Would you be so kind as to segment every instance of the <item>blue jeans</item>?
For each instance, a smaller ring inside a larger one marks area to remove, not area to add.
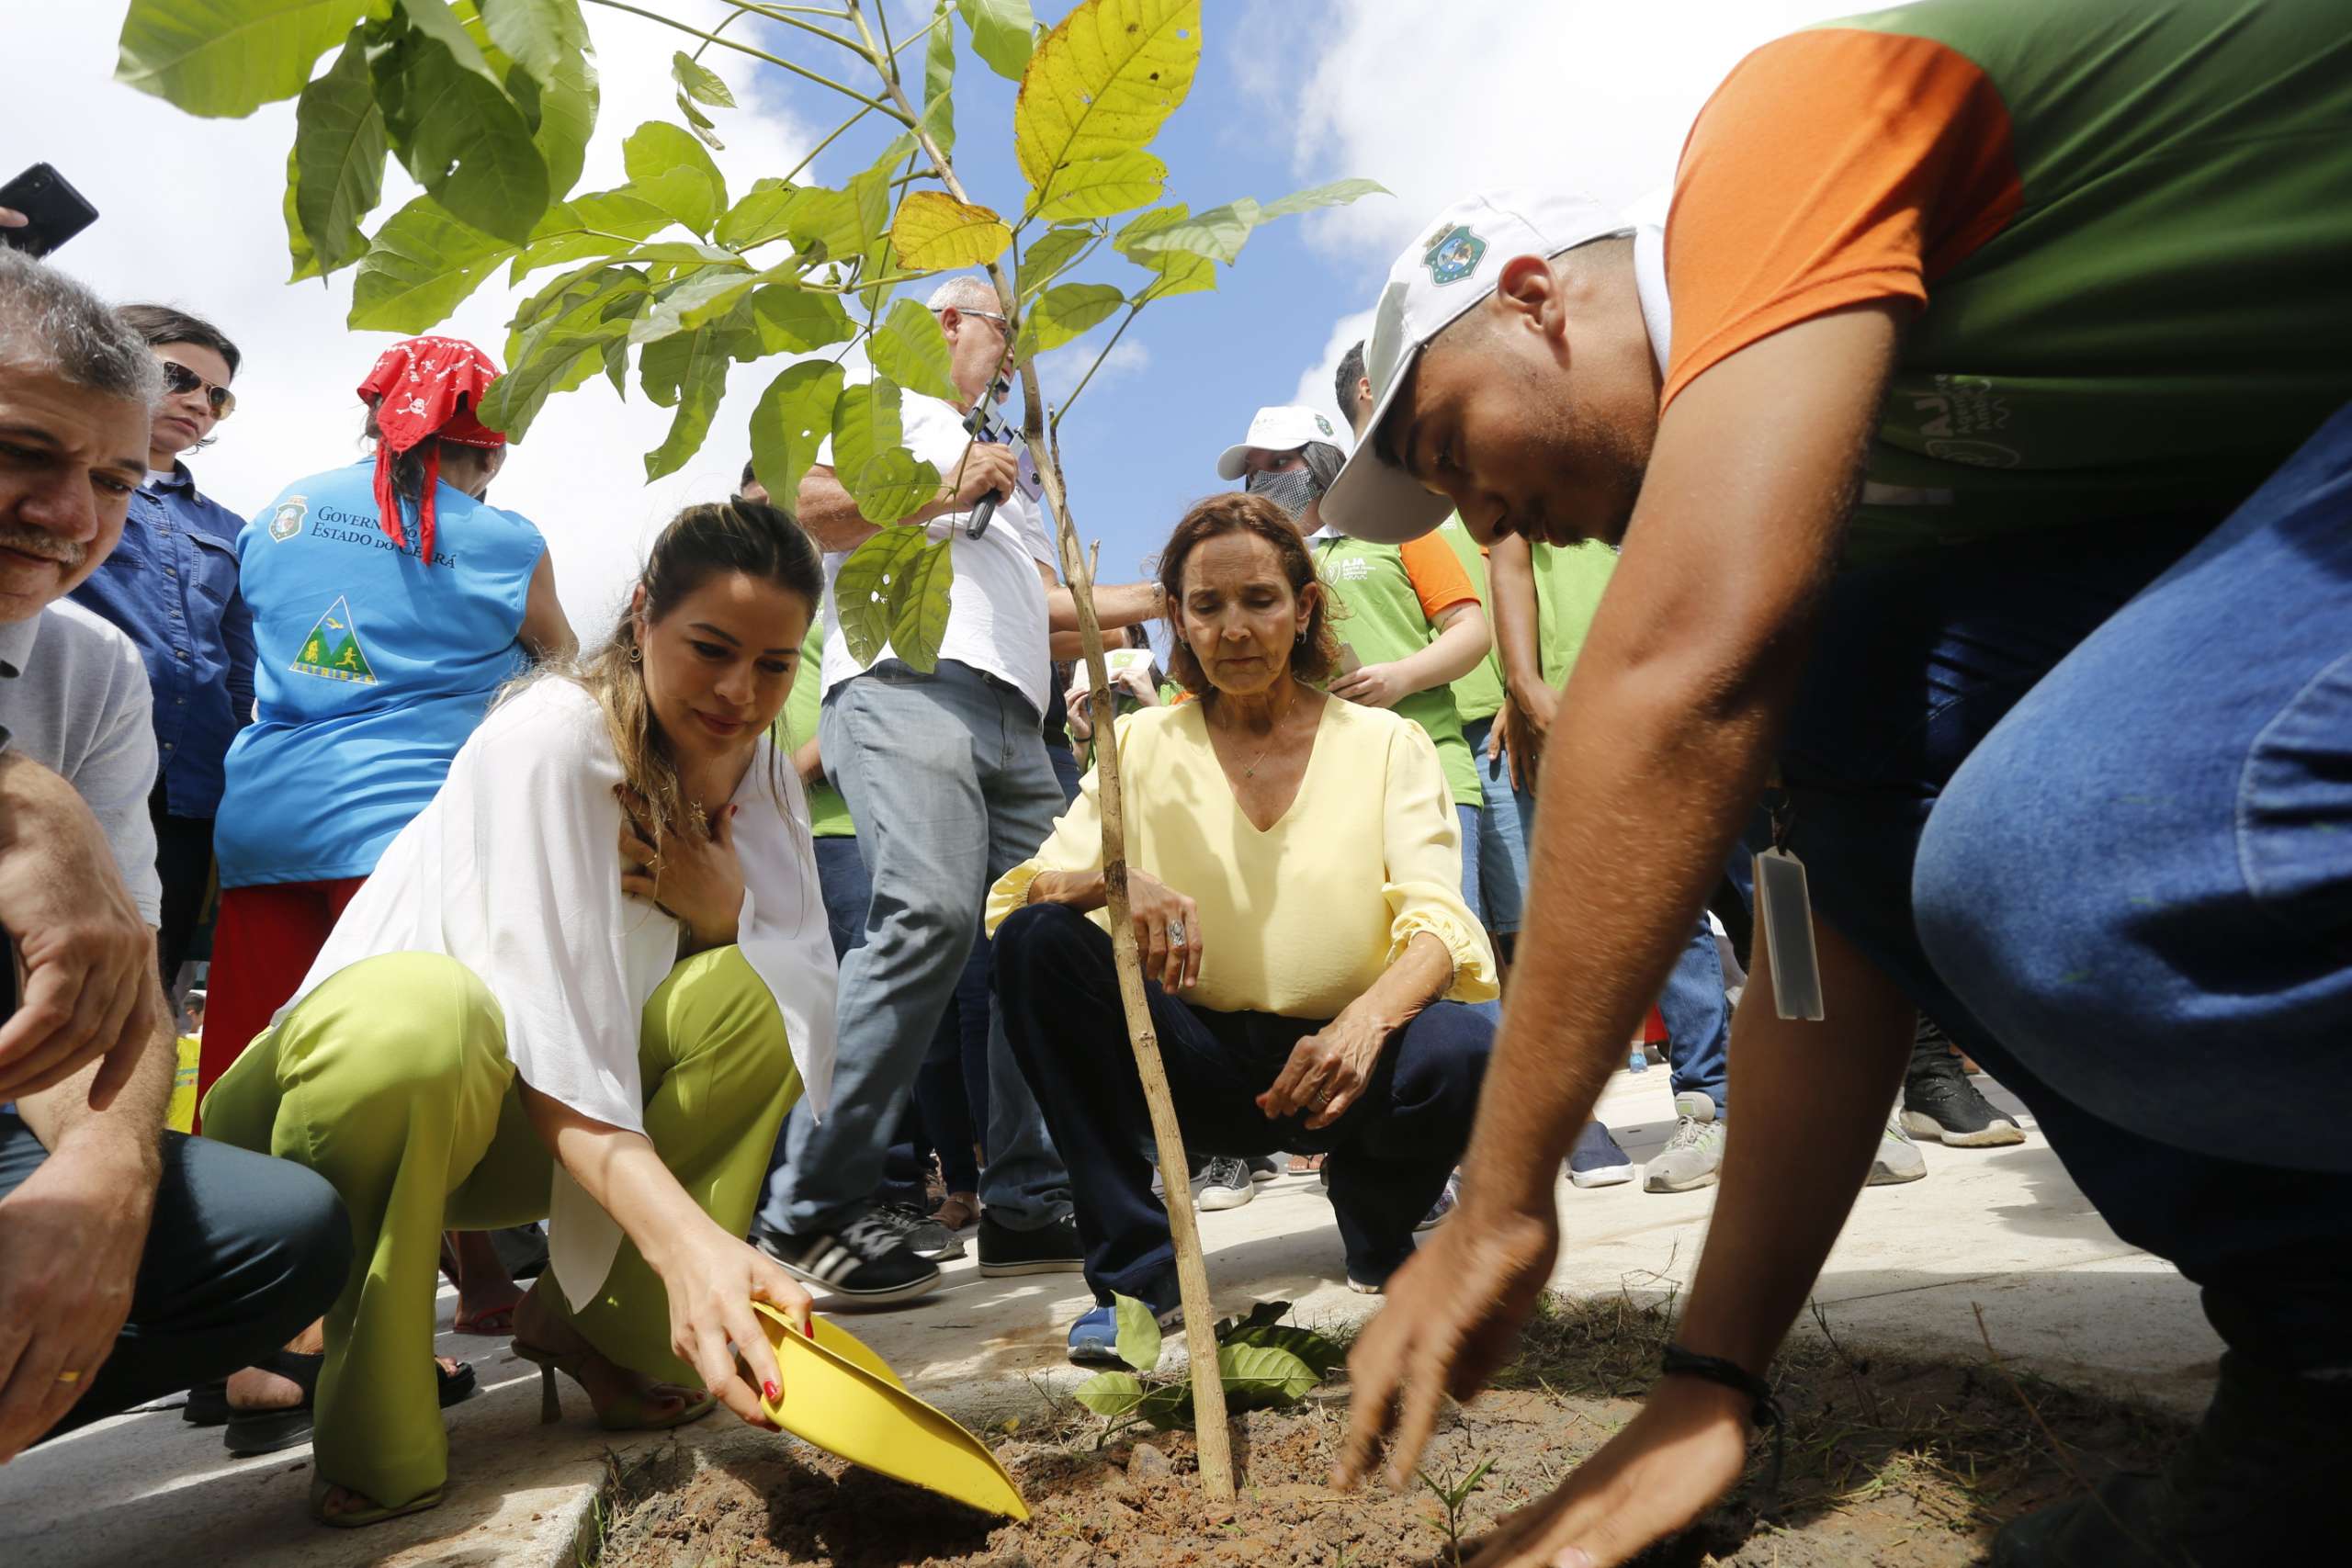
[[[826,910],[829,931],[837,962],[863,942],[871,895],[871,881],[856,839],[853,836],[817,838],[813,841],[821,897]]]
[[[1036,852],[1062,803],[1033,708],[1016,690],[952,660],[927,675],[888,660],[832,689],[824,701],[819,733],[831,779],[861,829],[856,841],[872,880],[864,942],[843,958],[839,992],[837,1062],[831,1106],[820,1122],[802,1100],[791,1111],[759,1217],[763,1226],[798,1236],[840,1227],[863,1212],[882,1180],[888,1148],[977,936],[985,892],[998,875]],[[992,1032],[981,1197],[999,1223],[1019,1231],[1042,1227],[1069,1213],[1069,1179],[998,1024]]]
[[[2339,413],[2228,520],[2157,519],[2024,535],[1841,577],[1832,587],[1782,762],[1795,806],[1791,847],[1806,860],[1818,914],[1907,987],[1922,1008],[2031,1109],[2070,1174],[2121,1237],[2169,1259],[2202,1288],[2207,1313],[2224,1340],[2254,1359],[2294,1370],[2352,1359],[2352,1153],[2343,1066],[2352,1012],[2352,409]]]
[[[1512,781],[1507,758],[1489,761],[1486,753],[1495,717],[1491,716],[1464,724],[1464,736],[1478,767],[1484,805],[1464,818],[1464,854],[1465,896],[1471,898],[1471,908],[1491,933],[1513,935],[1521,929],[1527,877],[1527,822],[1532,819],[1533,799],[1523,795]]]
[[[1270,1122],[1253,1102],[1278,1077],[1297,1041],[1321,1028],[1323,1021],[1194,1008],[1145,983],[1178,1117],[1192,1151],[1240,1157],[1281,1150],[1329,1153],[1329,1190],[1351,1279],[1380,1284],[1412,1254],[1414,1227],[1435,1202],[1468,1139],[1494,1027],[1471,1008],[1442,1002],[1426,1009],[1388,1044],[1362,1098],[1329,1127],[1311,1132],[1298,1116]],[[1172,1247],[1164,1204],[1150,1192],[1152,1131],[1117,989],[1111,939],[1088,919],[1064,906],[1043,904],[1013,911],[995,938],[995,980],[1009,1034],[1072,1168],[1087,1280],[1099,1303],[1127,1293],[1163,1310],[1177,1304]]]

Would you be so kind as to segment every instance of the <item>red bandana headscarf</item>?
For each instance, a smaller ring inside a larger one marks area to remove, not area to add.
[[[430,436],[480,448],[505,446],[507,435],[481,425],[473,412],[501,371],[480,349],[463,340],[426,336],[405,340],[384,352],[356,390],[363,399],[379,398],[374,415],[380,436],[373,485],[381,527],[396,547],[405,548],[408,543],[393,480],[394,460]],[[420,504],[418,554],[429,566],[435,551],[435,494],[439,479],[439,447],[426,447]]]

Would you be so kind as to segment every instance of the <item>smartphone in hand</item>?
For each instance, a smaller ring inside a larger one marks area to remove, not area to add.
[[[49,254],[95,222],[99,213],[51,164],[39,162],[0,187],[0,209],[11,209],[27,218],[24,226],[0,227],[0,243],[39,257]]]

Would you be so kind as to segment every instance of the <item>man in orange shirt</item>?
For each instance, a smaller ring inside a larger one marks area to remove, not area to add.
[[[2213,1408],[2167,1468],[2005,1527],[1995,1562],[2124,1567],[2279,1562],[2331,1518],[2352,1454],[2341,1394],[2352,1374],[2352,1145],[2281,1125],[2284,1108],[2332,1127],[2352,1111],[2341,1055],[2352,1021],[2352,16],[2319,4],[1927,0],[1768,44],[1736,69],[1697,119],[1663,232],[1561,196],[1474,197],[1442,214],[1394,267],[1371,336],[1374,431],[1324,502],[1335,524],[1379,538],[1410,537],[1456,509],[1475,536],[1623,542],[1547,754],[1532,895],[1456,1217],[1399,1276],[1351,1358],[1357,1393],[1342,1478],[1363,1474],[1391,1426],[1407,1476],[1448,1392],[1466,1396],[1508,1356],[1557,1250],[1552,1173],[1774,771],[1780,839],[1808,868],[1814,918],[1766,922],[1733,1035],[1734,1132],[1706,1249],[1659,1383],[1641,1414],[1552,1496],[1507,1525],[1482,1564],[1614,1564],[1692,1521],[1742,1473],[1751,1425],[1775,1416],[1764,1374],[1860,1187],[1924,1008],[2018,1095],[2118,1234],[2180,1266],[2227,1346]]]

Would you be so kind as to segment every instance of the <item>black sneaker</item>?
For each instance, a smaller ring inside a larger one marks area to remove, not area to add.
[[[918,1298],[934,1289],[943,1278],[937,1265],[918,1253],[913,1243],[914,1223],[907,1213],[878,1206],[838,1229],[804,1237],[762,1229],[753,1239],[796,1278],[850,1303],[879,1305]]]
[[[990,1213],[983,1213],[978,1228],[978,1270],[983,1276],[1001,1277],[1053,1272],[1083,1272],[1084,1249],[1073,1219],[1066,1216],[1036,1230],[1018,1231],[1001,1224]]]
[[[1969,1079],[1943,1033],[1923,1016],[1905,1083],[1901,1124],[1912,1137],[1962,1147],[1994,1146],[2021,1143],[2026,1135],[2016,1121],[1993,1107]]]
[[[967,1255],[964,1238],[933,1216],[910,1205],[899,1203],[884,1203],[876,1206],[890,1211],[894,1217],[905,1222],[907,1243],[918,1256],[933,1262],[959,1259]]]
[[[2222,1357],[2219,1387],[2206,1415],[2160,1473],[2111,1476],[2094,1494],[2012,1520],[1996,1537],[1992,1557],[1994,1568],[2252,1568],[2309,1560],[2315,1532],[2340,1514],[2344,1476],[2352,1473],[2352,1433],[2342,1415],[2345,1383],[2340,1380],[2297,1376],[2254,1365],[2234,1350]]]

